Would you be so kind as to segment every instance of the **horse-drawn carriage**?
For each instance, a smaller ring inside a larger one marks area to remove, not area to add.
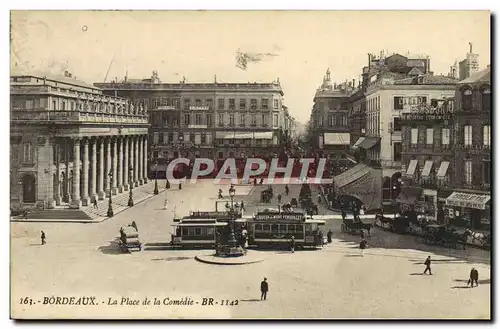
[[[400,215],[392,217],[383,216],[382,214],[377,214],[375,218],[375,224],[383,229],[387,229],[393,232],[400,233],[407,233],[410,226],[410,222],[407,216],[402,216]]]
[[[318,207],[313,201],[311,197],[305,197],[299,200],[301,208],[309,215],[317,215],[319,214],[319,210]]]
[[[431,224],[426,226],[424,234],[424,239],[425,243],[451,247],[456,248],[461,244],[465,250],[465,245],[467,241],[467,233],[459,233],[454,229],[450,229],[445,225]]]
[[[142,244],[139,239],[139,234],[136,226],[129,225],[129,226],[120,228],[119,246],[122,252],[129,252],[134,249],[141,251],[142,249]]]
[[[266,189],[262,191],[261,190],[260,202],[265,203],[270,203],[273,197],[273,191],[272,187],[270,187]]]
[[[365,229],[370,235],[371,227],[372,229],[372,224],[364,223],[360,220],[356,221],[352,218],[345,218],[341,224],[341,228],[342,232],[351,233],[360,233],[364,231]]]

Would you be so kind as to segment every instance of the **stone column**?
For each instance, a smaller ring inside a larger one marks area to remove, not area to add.
[[[142,136],[138,136],[137,138],[137,142],[138,154],[139,154],[138,159],[138,168],[137,166],[138,172],[138,181],[141,186],[143,183],[142,174],[142,170],[143,160],[142,162],[143,157],[142,140]]]
[[[98,183],[98,198],[99,200],[103,200],[105,196],[104,189],[104,175],[105,171],[104,164],[104,140],[103,138],[99,138],[98,142],[99,146],[99,171],[98,176],[99,174]]]
[[[111,140],[108,138],[106,138],[106,151],[107,149],[106,156],[106,170],[104,174],[106,175],[106,195],[108,196],[111,191],[111,180],[109,174],[112,169],[112,164],[111,145]]]
[[[91,177],[92,175],[91,182],[91,201],[93,202],[97,197],[97,152],[98,140],[94,137],[91,144],[92,150]]]
[[[124,137],[123,142],[123,147],[122,147],[124,155],[124,162],[123,160],[124,165],[123,176],[124,174],[123,184],[124,190],[127,191],[129,187],[129,165],[130,161],[129,154],[129,141],[128,137]]]
[[[111,190],[113,195],[117,195],[117,183],[119,178],[117,174],[117,167],[118,163],[117,158],[117,139],[113,137],[110,141],[112,148],[112,175],[111,185],[112,183]]]
[[[63,201],[69,204],[71,200],[70,189],[70,174],[69,163],[70,147],[70,143],[71,139],[67,138],[66,138],[64,143],[65,161],[65,166],[66,166],[64,178],[65,178],[63,190]]]
[[[88,193],[89,189],[88,175],[89,171],[89,158],[88,145],[89,143],[87,138],[82,141],[83,145],[83,171],[82,169],[83,175],[83,181],[81,201],[82,201],[82,205],[85,206],[89,205],[89,197]]]
[[[118,156],[117,161],[118,159],[118,182],[117,186],[118,190],[118,193],[122,193],[123,191],[123,142],[123,138],[119,138],[116,143],[115,145],[118,149],[118,153],[117,151]]]
[[[136,187],[140,186],[138,184],[139,165],[139,161],[138,142],[137,137],[134,137],[133,146],[134,144],[134,163],[135,161],[134,168],[134,186]]]
[[[59,206],[61,205],[61,189],[60,172],[60,167],[61,155],[60,157],[61,148],[59,144],[61,142],[59,139],[55,139],[55,145],[56,153],[55,157],[56,161],[56,179],[55,186],[56,188],[55,193],[55,197],[54,195],[56,205]]]
[[[72,195],[71,208],[75,208],[77,209],[81,207],[80,192],[80,139],[73,139],[73,151],[74,155],[73,160],[73,186]]]
[[[148,150],[147,135],[146,135],[142,138],[144,138],[143,143],[143,151],[144,149],[143,156],[143,180],[146,185],[148,178]]]

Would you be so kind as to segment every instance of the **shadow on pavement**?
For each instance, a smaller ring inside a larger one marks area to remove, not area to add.
[[[452,286],[451,289],[467,289],[471,287],[468,286]]]
[[[418,276],[416,275],[420,276],[427,275],[425,274],[420,272],[418,273],[411,273],[408,275],[414,276]]]
[[[491,284],[491,279],[486,279],[482,280],[478,280],[478,283],[481,284]],[[454,282],[462,282],[466,283],[470,281],[467,279],[468,280],[460,279],[454,279]]]
[[[193,259],[193,257],[169,257],[165,258],[158,258],[150,259],[153,261],[173,261],[186,260]]]
[[[106,246],[102,246],[98,248],[99,251],[104,254],[115,255],[124,254],[121,250],[117,241],[116,240],[114,241],[110,241],[108,245]]]
[[[43,244],[39,243],[35,243],[37,244],[29,244],[29,246],[40,246]]]
[[[349,254],[345,255],[345,257],[363,257],[363,255],[359,254]]]

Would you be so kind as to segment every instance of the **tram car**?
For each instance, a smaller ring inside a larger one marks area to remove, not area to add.
[[[287,212],[283,213],[265,212],[260,212],[255,214],[252,218],[247,220],[246,225],[248,233],[248,245],[258,248],[261,247],[286,247],[290,244],[292,235],[294,238],[296,247],[302,248],[307,247],[316,248],[322,246],[321,237],[321,229],[326,224],[324,220],[308,218],[304,212]]]

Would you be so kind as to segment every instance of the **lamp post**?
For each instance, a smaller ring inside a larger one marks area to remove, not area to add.
[[[112,193],[110,188],[109,195],[109,202],[108,206],[107,217],[113,217],[114,213],[113,214],[112,201]],[[110,186],[112,186],[113,182],[113,174],[111,169],[108,175],[110,178]]]
[[[130,187],[129,194],[128,206],[131,207],[135,206],[134,205],[133,196],[133,191],[132,193],[133,187],[132,180],[133,170],[134,170],[132,166],[130,164],[129,173],[130,171],[129,180],[130,184],[129,182]]]
[[[231,199],[230,216],[230,220],[229,225],[230,223],[230,229],[228,243],[230,248],[235,248],[237,243],[234,231],[234,222],[235,218],[234,207],[234,202],[235,190],[232,186],[229,190],[229,195]]]
[[[158,163],[156,160],[155,164],[154,169],[155,167],[155,181],[154,194],[157,195],[159,194],[158,186],[157,175],[157,171]]]

